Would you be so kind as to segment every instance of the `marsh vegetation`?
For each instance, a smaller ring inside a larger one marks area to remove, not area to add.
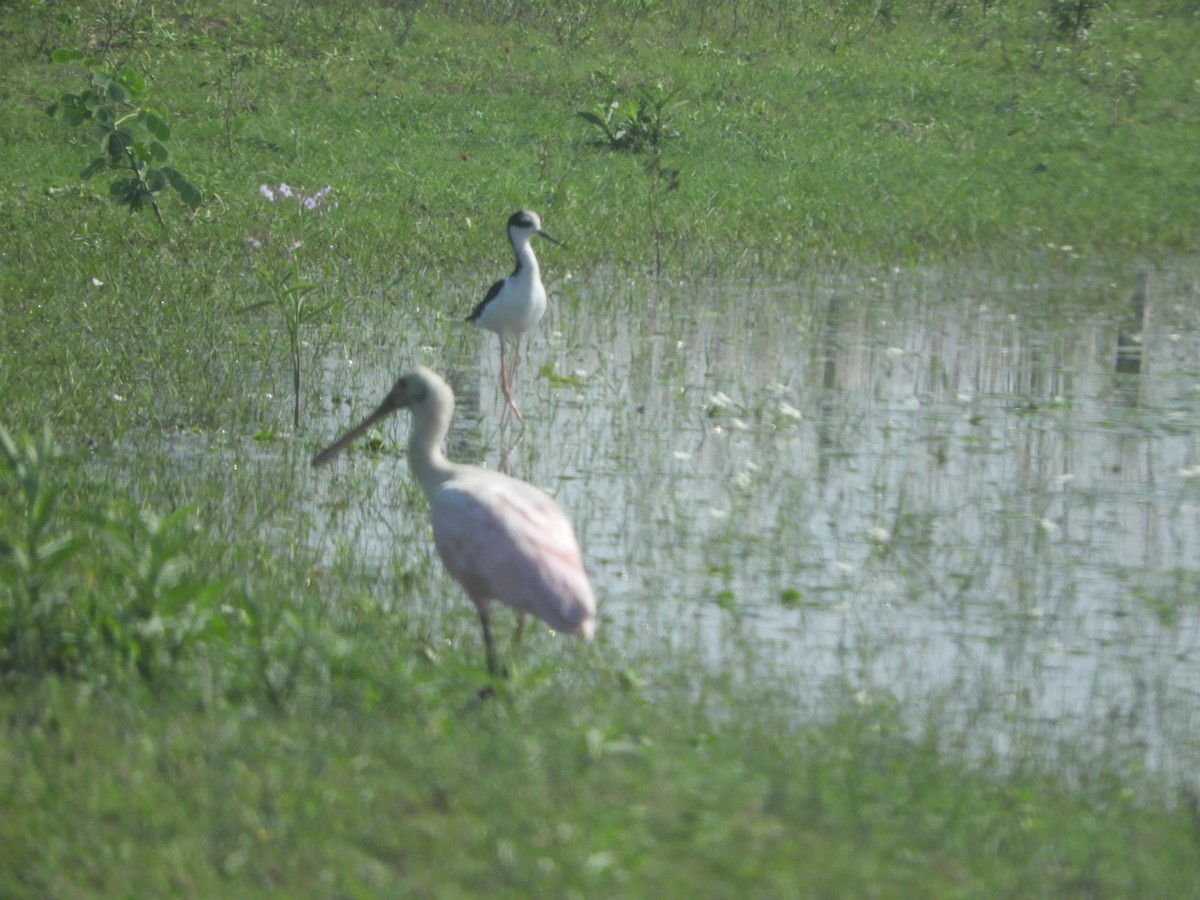
[[[1200,614],[1200,332],[1197,264],[1200,26],[1191,3],[678,3],[146,3],[30,3],[0,15],[9,127],[0,146],[0,349],[0,895],[560,895],[1193,896],[1200,885]],[[450,456],[510,471],[551,491],[574,521],[602,607],[595,648],[533,628],[518,649],[501,642],[510,678],[486,678],[475,613],[439,567],[397,422],[316,475],[308,460],[418,361],[444,373],[460,398]],[[462,320],[510,260],[503,222],[526,206],[568,245],[540,255],[551,303],[522,364],[523,437],[501,430],[496,348]],[[61,116],[62,98],[102,84],[135,84],[139,112],[99,113],[105,135]],[[107,185],[96,147],[124,166]]]

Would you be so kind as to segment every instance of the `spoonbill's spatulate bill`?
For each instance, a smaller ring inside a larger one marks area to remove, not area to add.
[[[541,279],[539,265],[531,245],[533,237],[540,236],[556,244],[562,243],[543,231],[538,215],[530,211],[520,211],[509,217],[507,231],[516,259],[516,265],[511,275],[494,283],[467,320],[496,333],[500,342],[500,369],[501,389],[507,405],[501,417],[502,425],[510,409],[522,423],[524,419],[513,398],[513,389],[520,356],[520,337],[539,322],[546,309],[547,295]],[[506,371],[506,344],[512,338],[512,356],[511,369]]]
[[[440,375],[420,366],[399,378],[381,405],[364,420],[312,459],[314,468],[325,464],[373,425],[397,409],[409,408],[414,418],[409,441],[409,466],[429,499],[435,544],[446,569],[464,588],[477,609],[482,624],[489,671],[494,675],[499,672],[490,623],[490,603],[496,599],[516,609],[520,615],[532,613],[556,630],[592,639],[596,628],[596,598],[585,571],[573,527],[561,508],[547,493],[527,483],[495,471],[449,462],[442,450],[454,409],[454,394]]]

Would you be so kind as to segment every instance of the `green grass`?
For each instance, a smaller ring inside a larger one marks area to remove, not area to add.
[[[122,2],[105,8],[50,1],[0,9],[7,128],[0,140],[0,397],[22,466],[4,466],[0,491],[0,895],[639,896],[1193,896],[1200,885],[1200,835],[1194,795],[1129,758],[1045,747],[994,760],[936,720],[919,727],[887,696],[863,702],[851,688],[799,684],[762,650],[739,643],[716,665],[701,664],[694,635],[647,646],[605,638],[594,650],[531,635],[494,701],[478,702],[483,657],[473,612],[421,540],[382,563],[359,558],[357,503],[419,522],[425,506],[408,478],[383,489],[358,467],[314,488],[306,462],[363,380],[345,360],[401,363],[438,347],[439,363],[463,363],[462,321],[484,280],[508,265],[501,223],[518,206],[531,206],[570,248],[552,251],[556,275],[609,286],[563,298],[664,330],[693,294],[648,304],[656,268],[686,285],[920,260],[936,265],[966,260],[1018,272],[1078,256],[1100,268],[1190,252],[1200,223],[1200,64],[1195,4],[1137,2],[1095,9],[1087,35],[1053,36],[1037,2],[915,5],[637,2],[440,4],[405,18],[395,5]],[[85,70],[48,61],[55,47],[78,47],[146,77],[150,104],[172,125],[171,160],[205,195],[197,215],[164,194],[165,225],[112,204],[106,175],[80,181],[97,141],[43,112],[62,93],[83,88]],[[335,201],[299,257],[321,315],[305,322],[301,428],[292,430],[288,339],[276,308],[262,308],[261,262],[247,236],[292,236],[257,189],[284,181],[311,191],[331,184]],[[658,151],[613,152],[576,112],[662,90],[679,91]],[[23,437],[50,423],[57,449],[33,459]]]
[[[700,701],[680,702],[684,686],[666,687],[667,698],[620,690],[607,666],[578,662],[571,671],[524,673],[491,702],[475,703],[450,674],[395,660],[381,642],[359,634],[356,654],[374,657],[349,687],[287,713],[245,705],[203,711],[175,697],[133,691],[99,696],[53,679],[4,697],[8,735],[0,754],[5,812],[0,818],[5,896],[169,894],[420,896],[565,894],[735,896],[750,888],[760,895],[922,896],[1189,896],[1197,887],[1195,825],[1184,808],[1169,813],[1134,795],[1125,777],[1093,768],[1086,784],[1067,787],[1037,770],[994,774],[943,758],[936,736],[906,736],[892,708],[864,708],[797,729],[772,693],[697,674]]]

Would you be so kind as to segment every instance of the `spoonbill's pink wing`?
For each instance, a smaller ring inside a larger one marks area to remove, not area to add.
[[[497,600],[542,619],[558,631],[592,636],[595,628],[596,600],[583,566],[580,550],[572,525],[556,502],[540,489],[497,472],[480,470],[461,473],[438,487],[431,498],[431,513],[435,543],[448,572],[464,587],[473,601],[486,611],[488,601]]]

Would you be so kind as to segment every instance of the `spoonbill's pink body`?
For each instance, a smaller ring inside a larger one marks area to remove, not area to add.
[[[442,378],[429,369],[420,367],[400,377],[384,401],[364,420],[312,459],[315,468],[329,461],[373,425],[397,409],[410,408],[414,419],[409,441],[409,465],[429,500],[435,545],[448,573],[461,584],[477,609],[482,624],[489,671],[494,675],[499,672],[490,624],[491,602],[496,599],[518,610],[521,622],[525,613],[537,616],[557,631],[592,638],[596,628],[596,599],[584,568],[573,526],[557,503],[541,489],[502,473],[448,461],[442,450],[454,409],[454,394]]]

